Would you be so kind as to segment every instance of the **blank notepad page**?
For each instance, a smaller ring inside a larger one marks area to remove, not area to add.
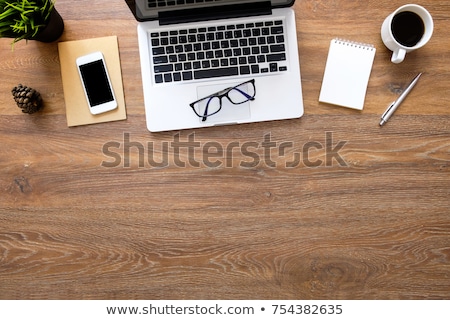
[[[373,46],[340,39],[333,39],[330,44],[319,101],[350,108],[361,110],[363,109],[368,83],[375,55],[376,50]]]

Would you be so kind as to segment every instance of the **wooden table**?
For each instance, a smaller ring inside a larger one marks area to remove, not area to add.
[[[380,26],[386,15],[405,2],[398,0],[359,1],[298,0],[294,7],[296,12],[305,109],[302,119],[153,134],[146,130],[135,21],[123,0],[93,2],[58,0],[56,7],[65,20],[65,32],[60,41],[118,35],[128,120],[80,127],[67,128],[57,43],[19,42],[12,52],[9,39],[0,39],[0,136],[2,143],[0,158],[0,299],[450,299],[450,41],[450,3],[446,1],[424,0],[419,3],[428,8],[435,20],[435,32],[431,41],[423,48],[409,55],[401,65],[394,65],[380,38]],[[336,36],[376,45],[377,51],[363,112],[319,103],[318,98],[330,40]],[[20,82],[43,93],[45,109],[33,115],[22,114],[13,101],[10,90]],[[419,71],[424,73],[419,83],[388,124],[380,129],[378,120],[388,104],[396,98]]]

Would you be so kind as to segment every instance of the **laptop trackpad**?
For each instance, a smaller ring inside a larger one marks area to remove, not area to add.
[[[222,99],[222,107],[219,112],[213,115],[207,117],[205,121],[202,121],[202,117],[198,120],[203,123],[216,123],[233,122],[250,118],[250,101],[248,101],[238,105],[231,103],[229,99],[225,95]],[[198,99],[200,99],[221,91],[228,87],[233,87],[240,84],[240,82],[235,83],[227,84],[222,84],[206,86],[201,86],[197,88]],[[204,110],[207,103],[209,99],[207,99],[200,103],[197,111],[201,114],[203,113],[198,109]],[[246,84],[247,87],[249,84]]]

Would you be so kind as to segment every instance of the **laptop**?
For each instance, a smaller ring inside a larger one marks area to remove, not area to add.
[[[125,0],[139,23],[137,29],[147,127],[149,131],[155,132],[298,118],[304,114],[297,40],[297,35],[294,12],[291,7],[296,0]]]

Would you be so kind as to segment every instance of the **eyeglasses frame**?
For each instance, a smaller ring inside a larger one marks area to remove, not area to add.
[[[255,79],[251,79],[235,86],[226,88],[222,90],[200,99],[190,104],[190,106],[194,112],[198,117],[202,118],[202,121],[206,121],[206,118],[218,113],[222,108],[222,98],[225,97],[234,105],[239,105],[251,101],[255,100],[256,92]],[[233,90],[237,90],[247,98],[247,100],[237,103],[233,102],[227,94]],[[213,98],[218,98],[220,102],[219,109],[215,112],[211,114],[207,114],[209,104]],[[252,84],[254,89],[254,93],[252,97],[247,93],[237,88],[248,83]],[[197,111],[195,107],[196,104],[207,99],[209,99],[206,105],[205,112],[202,116]]]

